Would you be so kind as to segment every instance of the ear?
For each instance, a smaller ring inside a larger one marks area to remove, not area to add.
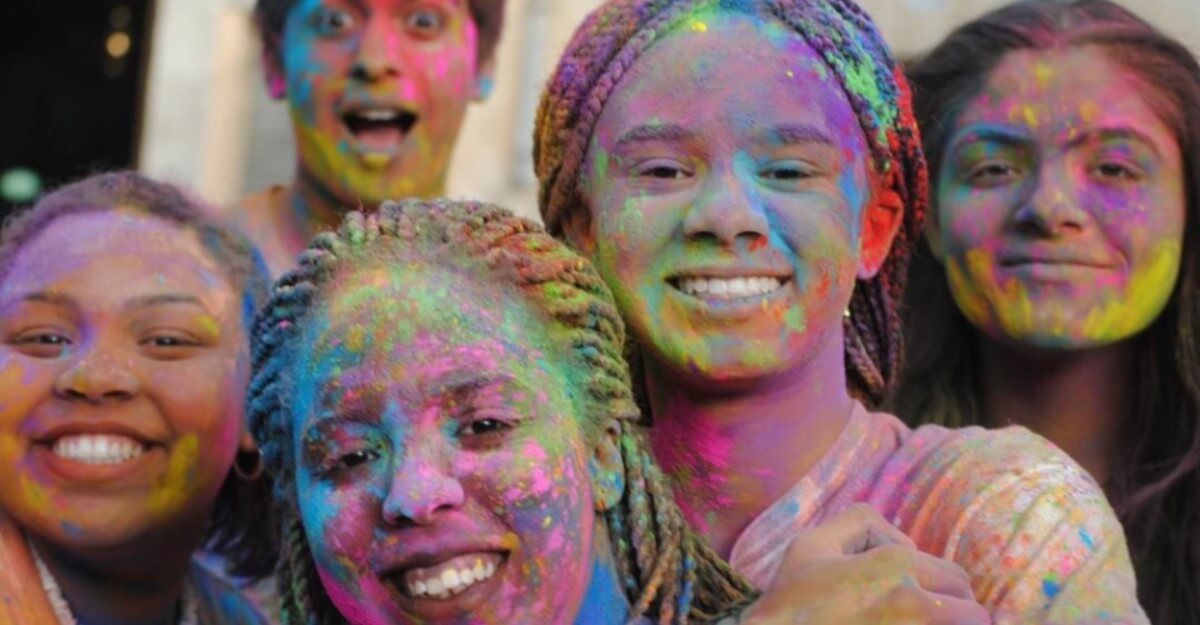
[[[563,235],[568,245],[587,258],[593,258],[596,247],[596,238],[593,229],[593,222],[590,208],[586,206],[576,206],[564,214],[562,220],[562,227]]]
[[[287,97],[286,82],[286,76],[280,55],[280,42],[276,40],[272,42],[264,42],[261,51],[261,57],[267,91],[270,97],[275,100],[283,100]]]
[[[248,430],[244,429],[243,430],[239,440],[238,449],[239,452],[256,452],[259,448],[252,434]]]
[[[593,448],[589,463],[594,497],[594,505],[597,512],[604,512],[618,505],[625,493],[625,471],[620,446],[621,427],[615,419],[608,419]]]
[[[938,217],[937,211],[931,208],[930,213],[925,221],[924,228],[924,236],[931,252],[934,258],[939,264],[944,265],[944,258],[945,254],[942,236],[942,231]]]
[[[877,274],[886,260],[895,237],[903,222],[905,207],[899,194],[889,185],[881,185],[874,193],[862,217],[859,257],[859,264],[857,276],[860,280],[869,280]]]
[[[472,95],[472,99],[477,102],[482,102],[489,99],[494,89],[495,66],[494,53],[492,58],[486,59],[480,63],[477,69],[474,90]]]

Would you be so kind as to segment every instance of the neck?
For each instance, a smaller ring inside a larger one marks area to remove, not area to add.
[[[654,423],[650,436],[656,458],[672,481],[677,498],[687,520],[723,558],[728,558],[737,538],[749,523],[783,495],[821,459],[844,428],[853,404],[846,387],[841,330],[832,334],[814,358],[785,373],[730,390],[711,391],[721,385],[696,379],[684,380],[647,361],[647,384]]]
[[[605,530],[598,526],[594,538],[594,552],[593,563],[588,586],[580,608],[575,617],[574,625],[624,625],[628,622],[630,607],[629,601],[622,591],[622,585],[612,556],[613,551]]]
[[[174,545],[198,544],[201,540],[189,541],[177,537],[152,549],[95,549],[82,553],[76,550],[69,552],[31,536],[33,546],[53,576],[78,623],[82,625],[174,625],[189,569],[191,550],[182,550]]]
[[[1076,350],[1045,350],[997,342],[988,338],[981,338],[980,362],[984,422],[992,427],[1014,424],[1022,425],[1047,438],[1071,456],[1102,485],[1108,480],[1119,442],[1120,430],[1129,408],[1133,342],[1129,341],[1099,348]]]
[[[298,171],[294,182],[289,191],[286,205],[281,216],[286,223],[283,229],[290,244],[295,243],[297,254],[318,233],[337,228],[345,212],[359,208],[358,205],[347,206],[322,184],[301,167]]]

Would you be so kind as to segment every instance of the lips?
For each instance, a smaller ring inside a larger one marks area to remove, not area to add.
[[[471,546],[460,544],[456,546],[439,545],[435,538],[433,543],[424,546],[432,551],[395,558],[384,568],[377,568],[380,580],[388,590],[395,604],[405,612],[423,622],[439,622],[463,617],[495,601],[511,551],[482,543]],[[410,544],[420,544],[418,536],[410,535],[404,538]]]
[[[67,481],[88,482],[106,482],[127,476],[140,470],[156,451],[165,449],[156,437],[123,423],[97,420],[73,422],[56,425],[33,437],[34,450],[54,473]]]
[[[471,588],[484,583],[493,577],[497,570],[504,562],[504,555],[496,552],[476,552],[462,554],[432,565],[408,568],[388,575],[402,592],[413,598],[426,598],[436,600],[445,600],[462,594]]]

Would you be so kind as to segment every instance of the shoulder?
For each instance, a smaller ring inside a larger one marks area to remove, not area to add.
[[[191,578],[202,622],[214,625],[271,625],[279,621],[274,616],[278,610],[273,580],[269,579],[254,583],[235,578],[227,574],[218,558],[209,554],[200,553],[193,557]]]
[[[910,433],[896,453],[894,478],[907,485],[893,502],[894,519],[922,550],[956,561],[970,575],[977,598],[990,609],[997,623],[1141,623],[1145,621],[1136,600],[1136,586],[1122,527],[1100,486],[1071,458],[1048,441],[1021,427],[987,430],[976,427],[954,430],[926,425]]]
[[[1019,524],[1014,516],[1053,509],[1056,517],[1077,519],[1096,513],[1116,521],[1104,494],[1095,480],[1067,455],[1047,440],[1021,427],[988,430],[978,427],[954,429],[928,425],[912,431],[906,436],[886,468],[890,478],[905,484],[900,499],[896,503],[900,515],[917,534],[936,534],[951,543],[957,534],[969,533],[1000,519],[989,519],[981,514],[987,509],[1007,511],[1000,526],[1014,529]],[[946,522],[957,518],[953,525]]]

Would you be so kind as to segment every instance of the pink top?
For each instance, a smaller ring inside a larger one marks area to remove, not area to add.
[[[855,503],[866,502],[910,536],[921,550],[956,562],[968,573],[977,599],[991,612],[995,624],[1143,624],[1149,622],[1137,602],[1135,578],[1121,526],[1096,482],[1070,458],[1047,441],[1018,426],[993,431],[976,427],[954,430],[928,425],[912,431],[893,415],[869,412],[857,404],[847,425],[823,459],[787,493],[751,522],[735,543],[729,559],[735,569],[761,588],[773,577],[791,537],[826,520]]]

